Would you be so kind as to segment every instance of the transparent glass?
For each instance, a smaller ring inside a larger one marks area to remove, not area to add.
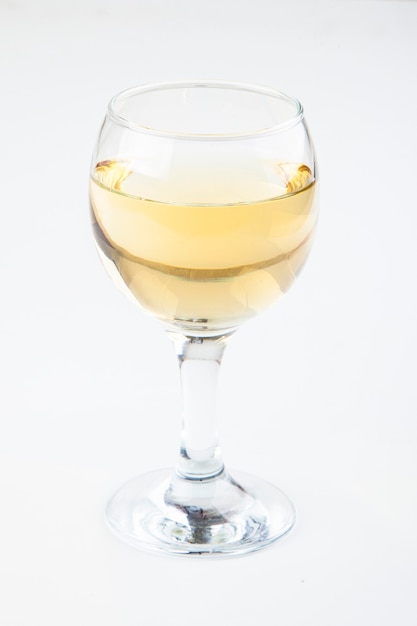
[[[300,102],[272,89],[252,85],[214,81],[150,84],[125,91],[111,99],[92,160],[90,190],[93,229],[100,258],[117,285],[147,312],[159,319],[175,346],[180,366],[183,396],[183,419],[180,451],[175,469],[155,471],[129,481],[113,496],[106,510],[111,528],[126,542],[149,549],[184,555],[226,555],[243,553],[262,548],[288,531],[294,523],[295,511],[287,496],[267,481],[239,472],[230,473],[225,469],[218,441],[216,418],[216,387],[221,360],[228,338],[246,321],[270,306],[287,290],[302,267],[311,246],[317,218],[315,157]]]

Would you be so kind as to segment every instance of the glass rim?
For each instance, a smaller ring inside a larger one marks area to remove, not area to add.
[[[109,102],[107,109],[107,117],[119,125],[144,134],[164,137],[174,139],[197,140],[226,140],[246,138],[252,138],[279,133],[296,125],[304,119],[304,110],[299,100],[279,90],[266,86],[250,83],[221,80],[179,80],[147,83],[126,89],[113,96]],[[282,100],[293,105],[296,112],[283,122],[253,131],[247,131],[228,133],[208,133],[174,132],[146,126],[128,119],[116,111],[117,104],[130,97],[154,91],[159,91],[178,88],[193,88],[191,87],[227,89],[251,92],[275,98],[277,100]]]

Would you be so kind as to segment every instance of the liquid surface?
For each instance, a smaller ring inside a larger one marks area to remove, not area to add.
[[[194,334],[213,334],[234,328],[270,305],[288,289],[304,262],[309,251],[316,220],[315,196],[316,186],[309,168],[302,164],[271,164],[271,175],[267,182],[240,173],[240,184],[232,176],[202,191],[195,178],[191,187],[175,175],[170,184],[147,180],[126,163],[108,160],[97,164],[91,179],[90,192],[94,232],[101,257],[110,275],[150,313],[170,326]],[[194,197],[203,198],[202,202],[187,202]]]

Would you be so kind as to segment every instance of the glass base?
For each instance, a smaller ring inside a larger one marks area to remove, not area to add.
[[[132,545],[154,551],[180,555],[199,555],[218,556],[237,555],[260,549],[274,541],[290,530],[295,520],[295,510],[290,500],[277,488],[265,481],[242,472],[235,472],[232,479],[224,470],[217,476],[200,480],[183,478],[169,470],[159,470],[133,479],[120,488],[108,504],[106,511],[107,519],[113,531],[123,540]]]

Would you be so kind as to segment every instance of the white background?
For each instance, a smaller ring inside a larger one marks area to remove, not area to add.
[[[69,2],[0,0],[1,319],[0,480],[0,626],[158,626],[164,623],[309,626],[416,626],[417,549],[416,234],[417,1],[148,0],[73,0]],[[159,325],[122,298],[98,262],[89,230],[87,183],[90,155],[109,98],[121,89],[145,82],[185,78],[216,78],[268,84],[302,100],[319,156],[321,180],[321,219],[316,243],[306,268],[288,295],[275,307],[240,330],[228,346],[223,366],[219,403],[222,443],[227,463],[267,478],[289,493],[298,508],[298,523],[289,535],[265,551],[233,560],[189,560],[148,555],[122,544],[108,532],[102,513],[107,499],[120,484],[134,475],[174,463],[181,416],[179,381],[171,345]]]

